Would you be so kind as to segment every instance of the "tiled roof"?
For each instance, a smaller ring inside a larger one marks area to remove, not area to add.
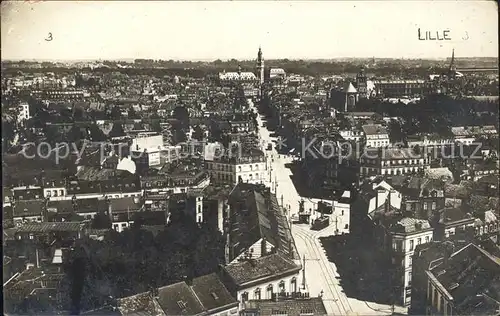
[[[101,210],[107,210],[107,206],[105,200],[100,200],[96,198],[89,199],[81,199],[73,201],[74,200],[69,200],[49,201],[47,207],[48,209],[55,208],[57,211],[57,213],[70,213],[74,211],[81,213],[88,212],[97,212]]]
[[[234,248],[235,256],[247,249],[261,238],[264,238],[276,248],[279,250],[288,250],[289,243],[287,237],[284,233],[286,224],[278,205],[275,195],[268,192],[262,191],[261,187],[257,185],[247,184],[242,183],[237,185],[231,193],[230,202],[233,208],[238,208],[232,214],[230,220],[232,228],[238,228],[231,237],[232,243],[237,246]]]
[[[309,315],[319,316],[328,315],[321,297],[312,297],[310,298],[290,299],[274,301],[272,300],[252,300],[245,302],[244,307],[245,310],[258,310],[260,316],[266,316],[277,315],[278,312],[290,316],[298,316],[306,314]]]
[[[192,289],[206,310],[212,310],[233,304],[239,304],[231,295],[218,276],[214,273],[207,275],[203,276],[193,279],[192,285]]]
[[[161,316],[165,315],[165,314],[151,294],[150,292],[145,292],[133,296],[122,298],[118,300],[118,308],[123,316],[137,316],[141,315],[146,316],[146,315],[153,316]]]
[[[13,215],[14,217],[23,216],[28,216],[41,215],[42,211],[43,208],[46,202],[45,200],[40,199],[36,199],[34,200],[24,200],[16,201],[16,202],[12,207]]]
[[[204,313],[204,308],[191,289],[185,282],[180,282],[178,283],[163,287],[158,289],[158,298],[157,300],[166,315],[198,315]]]
[[[15,228],[16,232],[42,233],[51,232],[75,232],[79,231],[84,224],[80,222],[46,222],[42,223],[27,223]]]
[[[405,217],[405,218],[400,219],[397,223],[396,227],[400,229],[401,232],[407,233],[411,233],[425,230],[431,228],[429,221],[427,220],[416,219],[416,218]]]
[[[386,134],[388,135],[387,129],[384,126],[376,124],[369,124],[367,125],[363,125],[362,128],[365,134],[368,135],[379,135]]]
[[[289,273],[300,271],[301,267],[289,260],[278,254],[272,254],[255,259],[251,259],[246,261],[237,262],[224,267],[225,271],[230,275],[234,282],[238,285],[242,285],[265,277],[274,278],[278,278],[282,275]]]
[[[472,221],[474,220],[472,216],[468,214],[460,207],[458,208],[446,208],[439,211],[440,218],[439,222],[445,224],[449,224],[460,221],[464,220],[469,219]]]
[[[500,268],[500,259],[491,255],[487,252],[473,244],[469,245],[456,252],[448,259],[447,263],[443,263],[431,270],[437,279],[453,297],[454,306],[456,310],[455,314],[464,314],[463,311],[473,311],[477,304],[471,299],[480,296],[485,295],[497,301],[500,301]]]
[[[348,85],[347,84],[345,90],[344,88],[345,93],[357,93],[356,87],[355,89],[351,82],[350,81]]]
[[[134,197],[121,197],[123,198],[110,199],[109,202],[111,206],[112,212],[130,211],[134,211],[138,210],[142,208],[142,203],[141,199]]]

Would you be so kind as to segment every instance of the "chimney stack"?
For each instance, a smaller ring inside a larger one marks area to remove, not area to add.
[[[261,256],[262,256],[266,255],[267,251],[266,247],[267,241],[265,237],[263,237],[261,243]]]
[[[444,258],[443,264],[444,268],[446,268],[448,264],[449,260],[451,256],[454,252],[454,245],[452,242],[448,241],[447,240],[444,244]]]

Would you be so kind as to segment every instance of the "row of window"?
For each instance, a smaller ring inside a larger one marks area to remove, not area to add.
[[[273,298],[274,291],[274,287],[273,284],[269,284],[265,289],[265,291],[263,294],[261,289],[259,288],[255,289],[253,293],[253,299],[256,300],[266,299],[268,300]],[[297,292],[297,280],[295,277],[291,279],[290,284],[290,291],[293,293]],[[283,280],[279,282],[278,287],[278,293],[283,293],[286,291],[285,286],[285,280],[284,282]],[[241,294],[241,300],[244,302],[249,300],[250,299],[248,291]],[[263,296],[264,293],[265,296]]]
[[[230,172],[235,170],[232,165],[224,164],[208,164],[208,169],[211,170],[217,170]],[[256,170],[259,170],[259,165],[257,164],[253,165],[249,165],[250,171]],[[242,166],[238,166],[238,172],[242,172]]]
[[[405,252],[405,246],[403,240],[395,240],[393,243],[393,249],[397,252]],[[409,247],[408,251],[413,251],[415,247],[415,239],[411,239],[409,242]],[[430,243],[428,242],[432,241],[432,237],[426,235],[424,239],[425,243]],[[419,237],[416,239],[417,245],[419,245],[423,242],[422,237]]]
[[[61,189],[62,190],[50,190],[46,191],[46,197],[51,197],[51,196],[55,197],[60,196],[65,196],[65,191]]]
[[[237,178],[233,179],[233,176],[230,174],[223,174],[217,173],[216,178],[218,179],[216,180],[229,181],[235,181],[236,179]],[[249,174],[248,178],[250,181],[255,179],[256,180],[260,179],[259,174],[257,173],[253,174]],[[242,178],[239,175],[238,180]]]
[[[423,210],[428,210],[429,204],[431,204],[431,210],[436,210],[437,206],[437,204],[434,200],[432,203],[424,202],[423,203]],[[416,211],[416,203],[406,202],[406,211]],[[435,193],[437,194],[434,190],[433,193]]]

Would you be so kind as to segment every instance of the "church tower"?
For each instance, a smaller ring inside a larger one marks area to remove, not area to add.
[[[261,47],[259,47],[259,49],[257,59],[257,69],[259,81],[259,83],[261,86],[264,82],[264,60],[263,60]]]
[[[357,74],[356,79],[356,83],[357,91],[359,95],[360,98],[367,98],[367,79],[364,70],[364,68],[361,68],[360,72]]]

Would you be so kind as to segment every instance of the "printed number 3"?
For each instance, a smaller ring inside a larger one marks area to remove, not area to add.
[[[52,41],[53,39],[52,33],[49,32],[48,34],[48,38],[44,39],[47,41]]]

